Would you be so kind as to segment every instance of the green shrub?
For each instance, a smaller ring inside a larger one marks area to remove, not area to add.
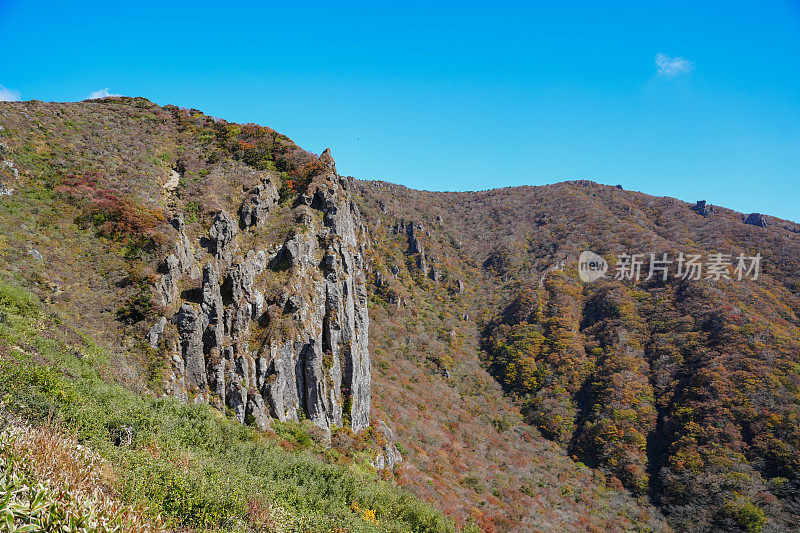
[[[152,316],[154,312],[154,304],[151,291],[146,285],[142,284],[136,290],[125,302],[123,306],[117,311],[117,318],[122,321],[128,324],[134,324]]]
[[[766,517],[762,509],[748,501],[743,502],[730,502],[724,506],[724,512],[733,519],[738,526],[743,530],[749,533],[756,533],[761,531],[763,526],[766,521]]]

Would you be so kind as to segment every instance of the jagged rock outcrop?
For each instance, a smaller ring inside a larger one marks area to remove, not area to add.
[[[189,240],[185,232],[185,223],[183,214],[181,212],[171,220],[171,224],[178,233],[178,238],[174,245],[174,255],[178,260],[180,268],[182,274],[190,273],[196,266],[193,249]],[[191,276],[196,278],[198,276]]]
[[[424,277],[428,275],[428,260],[425,251],[424,243],[419,234],[422,230],[422,226],[416,224],[412,221],[407,223],[405,220],[399,220],[395,225],[394,232],[398,234],[406,234],[408,241],[408,254],[414,257],[416,266]]]
[[[395,442],[392,430],[386,424],[382,419],[378,424],[377,431],[384,443],[381,451],[376,457],[374,464],[377,470],[391,470],[402,462],[402,456],[395,446]]]
[[[174,252],[167,257],[155,291],[165,304],[178,303],[180,280],[202,265],[202,282],[199,288],[199,303],[182,302],[172,319],[176,341],[165,349],[171,350],[171,373],[167,381],[167,393],[183,401],[206,402],[219,408],[228,407],[237,419],[265,430],[271,417],[282,420],[308,419],[325,430],[349,424],[355,432],[370,426],[371,383],[364,256],[367,239],[357,206],[350,197],[348,181],[338,176],[329,151],[319,157],[327,170],[314,178],[293,209],[298,224],[294,234],[278,248],[244,249],[239,245],[239,226],[244,233],[265,221],[278,199],[276,187],[266,180],[243,199],[238,226],[226,211],[218,212],[202,245],[207,252],[196,259],[184,231],[182,218],[174,224],[180,235]],[[266,278],[279,272],[287,272],[288,280],[281,295],[268,297]],[[162,330],[147,337],[152,344],[170,336]]]
[[[236,246],[235,238],[238,233],[238,228],[226,211],[221,211],[216,215],[209,232],[209,238],[208,249],[215,259],[220,262],[222,267],[227,268],[231,263]]]
[[[207,399],[205,393],[207,386],[207,378],[205,370],[205,361],[203,349],[203,317],[191,303],[185,302],[179,309],[173,319],[178,331],[180,342],[179,343],[186,389],[203,399]]]
[[[422,241],[418,236],[415,225],[411,224],[409,227],[409,253],[416,253],[420,254],[424,256],[425,252],[424,245]]]
[[[158,343],[163,333],[167,323],[167,318],[162,316],[158,320],[149,331],[147,335],[147,340],[150,347],[155,348],[158,346]]]
[[[270,419],[263,398],[260,394],[254,392],[248,395],[246,409],[246,420],[248,420],[260,430],[265,431],[270,424]]]
[[[442,280],[443,276],[441,269],[435,264],[432,264],[429,269],[428,273],[428,277],[432,280],[438,282]]]
[[[178,280],[181,278],[179,261],[174,254],[170,254],[164,261],[159,268],[160,272],[160,277],[156,284],[156,291],[159,302],[162,306],[166,306],[172,303],[176,298],[178,294]]]
[[[766,228],[768,224],[765,216],[759,213],[752,213],[743,217],[743,222],[746,224],[755,226],[763,228]]]
[[[240,228],[245,229],[252,227],[256,227],[266,220],[271,210],[278,202],[279,198],[279,194],[277,189],[270,179],[266,178],[263,182],[250,192],[244,201],[239,211],[240,219]]]
[[[169,306],[178,296],[180,279],[189,273],[194,280],[199,276],[199,270],[196,263],[192,246],[185,232],[185,225],[183,215],[179,214],[170,223],[178,233],[178,237],[174,244],[173,253],[167,256],[159,268],[160,275],[156,284],[156,291],[159,302],[162,306]]]
[[[705,200],[698,200],[691,208],[692,210],[704,217],[711,217],[714,213],[714,206],[710,205],[709,206]]]

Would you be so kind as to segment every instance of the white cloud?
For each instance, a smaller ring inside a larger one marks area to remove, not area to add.
[[[0,101],[19,101],[21,98],[21,93],[17,90],[9,89],[1,85],[0,86]]]
[[[658,53],[655,58],[655,64],[657,68],[657,75],[668,78],[672,78],[689,73],[694,70],[694,64],[690,61],[682,57],[670,57],[662,53]]]
[[[110,97],[114,97],[123,96],[120,94],[110,93],[109,88],[99,89],[101,90],[92,91],[87,99],[94,99]]]

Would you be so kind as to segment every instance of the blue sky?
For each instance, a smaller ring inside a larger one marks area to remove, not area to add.
[[[417,189],[470,190],[525,184],[535,185],[580,178],[692,201],[700,199],[746,212],[763,212],[800,222],[800,1],[721,2],[418,2],[388,3],[288,2],[49,2],[0,0],[0,97],[74,102],[106,87],[111,93],[146,97],[158,103],[194,107],[227,120],[268,124],[316,154],[330,146],[341,174],[394,181]]]

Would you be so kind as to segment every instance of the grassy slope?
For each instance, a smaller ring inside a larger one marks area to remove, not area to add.
[[[124,387],[102,380],[98,371],[107,370],[108,353],[64,324],[54,315],[48,315],[34,297],[11,284],[1,283],[0,288],[0,386],[3,410],[37,423],[55,424],[101,455],[114,468],[118,491],[125,500],[149,509],[153,516],[162,515],[167,526],[202,530],[247,531],[260,527],[265,531],[280,531],[284,528],[319,531],[343,530],[354,531],[452,531],[454,527],[433,509],[394,485],[378,479],[363,455],[350,462],[338,452],[315,444],[303,425],[276,425],[277,434],[266,435],[229,421],[209,407],[183,404],[136,395]],[[282,446],[306,451],[289,453]]]

